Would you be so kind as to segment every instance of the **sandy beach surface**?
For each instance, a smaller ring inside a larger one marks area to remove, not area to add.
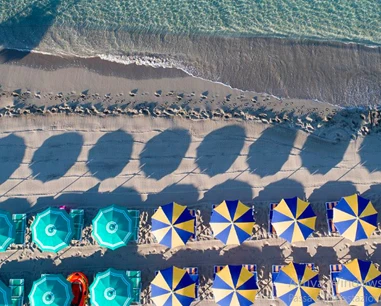
[[[353,139],[347,134],[338,141],[322,138],[307,132],[284,126],[232,118],[226,119],[192,120],[178,117],[160,118],[149,116],[81,116],[77,114],[47,114],[1,118],[0,133],[0,207],[13,212],[27,212],[31,221],[35,213],[48,206],[68,205],[86,209],[84,239],[57,254],[41,253],[31,241],[28,233],[26,247],[13,247],[0,255],[2,280],[24,276],[28,293],[32,282],[42,273],[70,273],[79,269],[88,274],[91,280],[95,273],[110,267],[121,269],[141,269],[143,277],[142,304],[150,304],[149,285],[155,270],[172,266],[199,266],[201,284],[199,305],[214,305],[211,291],[213,265],[254,263],[258,266],[260,291],[256,305],[282,305],[279,301],[271,299],[271,265],[294,262],[314,262],[319,269],[322,288],[319,305],[345,305],[332,297],[329,276],[329,264],[344,263],[355,258],[381,263],[381,230],[377,230],[370,239],[353,243],[340,237],[329,237],[327,230],[324,203],[357,192],[372,200],[377,209],[381,210],[380,136],[375,133]],[[275,237],[269,237],[267,220],[269,203],[295,195],[309,200],[318,216],[317,230],[307,242],[291,244]],[[141,210],[141,225],[139,243],[114,251],[107,251],[97,246],[90,234],[90,225],[97,209],[112,204],[117,204]],[[170,250],[154,242],[149,229],[154,208],[171,201],[176,201],[196,209],[198,213],[197,241],[189,242],[186,246]],[[255,206],[257,222],[252,239],[239,246],[227,247],[212,238],[209,223],[211,206],[224,199],[238,199]]]

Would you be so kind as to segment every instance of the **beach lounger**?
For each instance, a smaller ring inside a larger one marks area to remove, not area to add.
[[[70,211],[70,215],[73,220],[74,226],[74,233],[73,240],[82,240],[82,233],[84,225],[84,210],[82,209],[71,209]]]
[[[197,223],[196,210],[192,209],[189,209],[190,213],[193,217],[195,221],[194,226],[194,233],[191,237],[191,239],[196,240],[197,240]]]
[[[126,273],[128,277],[131,281],[133,285],[133,297],[132,304],[136,305],[140,305],[141,303],[141,298],[140,300],[142,286],[141,277],[141,271],[126,271]]]
[[[13,214],[12,217],[12,219],[15,225],[15,238],[14,243],[17,244],[23,244],[25,243],[26,223],[26,214]]]
[[[339,203],[337,202],[326,202],[326,216],[328,227],[328,231],[330,235],[331,235],[338,232],[333,223],[333,208]]]
[[[132,218],[133,224],[133,239],[131,239],[137,243],[138,243],[139,238],[139,234],[140,216],[140,211],[138,210],[128,210],[128,212]]]
[[[24,279],[10,279],[9,282],[9,286],[11,290],[11,297],[12,305],[15,306],[23,306],[24,302]]]
[[[222,270],[225,266],[226,265],[215,265],[214,268],[213,278],[215,278],[216,273],[217,273]]]
[[[340,264],[332,264],[334,265],[330,265],[330,276],[332,291],[332,298],[334,299],[336,298],[337,300],[340,296],[337,289],[337,277],[340,272],[342,269],[342,265]]]
[[[82,233],[84,225],[84,210],[82,209],[72,209],[68,206],[67,205],[63,205],[59,207],[59,209],[64,210],[70,215],[73,221],[74,227],[74,231],[73,240],[82,240]]]
[[[270,203],[269,208],[269,212],[268,227],[268,231],[269,235],[274,236],[276,236],[276,232],[273,226],[272,227],[272,222],[273,212],[274,208],[279,204],[277,203]]]
[[[285,265],[273,265],[272,268],[272,297],[275,298],[277,297],[276,288],[274,283],[280,271]],[[314,263],[303,263],[313,270],[316,270]]]
[[[198,291],[199,285],[199,279],[198,268],[196,267],[184,267],[183,269],[187,271],[191,278],[195,283],[196,284],[195,289],[195,298],[196,300],[199,299]]]

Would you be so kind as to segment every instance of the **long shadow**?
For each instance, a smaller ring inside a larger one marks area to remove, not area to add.
[[[378,210],[381,209],[381,184],[376,184],[378,185],[371,185],[369,189],[365,191],[362,195],[363,197],[372,201],[372,202]]]
[[[211,177],[226,172],[238,157],[244,145],[245,139],[245,131],[242,127],[234,125],[229,126],[210,132],[203,140],[197,149],[197,158],[196,162],[200,170]]]
[[[0,139],[0,184],[3,184],[14,172],[20,165],[24,157],[26,148],[25,144],[24,139],[20,137],[13,134],[12,134]]]
[[[309,198],[309,201],[325,201],[323,202],[332,201],[339,201],[342,197],[351,195],[357,192],[356,188],[351,181],[330,181],[321,186],[320,188],[314,189]]]
[[[160,206],[174,201],[180,204],[187,205],[193,204],[197,203],[199,195],[197,188],[190,184],[174,184],[169,186],[168,186],[158,193],[154,194],[149,194],[146,201],[145,200],[145,205]]]
[[[381,142],[380,138],[374,135],[369,135],[364,138],[364,139],[359,150],[359,154],[361,161],[362,165],[370,172],[379,171],[381,170],[381,161],[380,156],[381,152],[380,147],[381,149]]]
[[[378,185],[373,185],[361,195],[362,196],[367,199],[371,200],[372,203],[377,211],[379,212],[378,217],[378,223],[381,223],[381,184],[376,184]]]
[[[8,211],[11,213],[24,213],[30,209],[31,205],[25,198],[10,198],[2,202],[0,202],[0,209]]]
[[[18,12],[0,24],[0,45],[6,48],[10,48],[28,50],[33,50],[38,46],[56,19],[58,15],[63,13],[63,9],[60,9],[62,0],[47,0],[45,1],[34,1],[33,4]],[[0,56],[2,62],[20,60],[31,52],[13,52],[10,50],[2,50]],[[76,3],[77,3],[81,0],[75,0],[71,1],[65,1],[65,10]]]
[[[344,155],[349,145],[350,141],[349,137],[336,143],[330,143],[313,135],[309,135],[306,141],[303,146],[300,156],[302,161],[302,166],[306,168],[310,173],[316,173],[325,174],[342,161]]]
[[[103,207],[115,204],[129,208],[137,208],[142,207],[142,199],[140,194],[132,188],[120,187],[111,192],[100,192],[99,190],[100,182],[97,185],[85,192],[77,193],[65,193],[55,198],[53,197],[42,197],[38,198],[36,203],[33,207],[33,210],[38,210],[50,206],[54,206],[67,205],[73,208],[78,207],[82,208],[91,207]]]
[[[250,146],[247,161],[251,171],[261,177],[269,176],[278,172],[289,158],[296,136],[296,130],[292,130],[276,127],[272,127],[265,130],[257,140]]]
[[[143,150],[140,154],[140,162],[142,171],[149,177],[158,180],[172,173],[177,169],[185,155],[190,145],[191,139],[189,132],[184,129],[168,129],[150,139],[146,144]]]
[[[99,139],[95,145],[90,149],[88,157],[89,162],[88,167],[93,176],[101,180],[117,176],[130,161],[134,141],[132,135],[120,130],[118,130],[113,132],[107,133],[101,137]]]
[[[266,186],[263,190],[259,192],[258,196],[253,201],[266,201],[271,202],[269,201],[279,202],[283,198],[290,198],[296,196],[304,200],[305,196],[304,188],[302,184],[294,180],[290,179],[282,179],[282,180],[272,183]]]
[[[244,182],[235,180],[227,180],[225,182],[215,186],[207,191],[204,195],[200,202],[204,203],[217,204],[225,200],[236,200],[238,199],[242,201],[247,201],[251,202],[253,198],[253,192],[252,187],[248,184]]]
[[[50,180],[58,179],[66,174],[69,169],[75,164],[81,151],[83,144],[83,137],[77,133],[70,132],[48,138],[42,145],[41,147],[37,149],[32,158],[30,166],[33,175],[39,180],[43,182],[52,181]]]

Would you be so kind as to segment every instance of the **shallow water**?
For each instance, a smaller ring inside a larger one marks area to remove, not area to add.
[[[381,3],[377,0],[319,0],[185,0],[107,0],[53,0],[49,1],[33,0],[1,0],[1,21],[3,26],[26,26],[41,27],[49,25],[66,26],[67,31],[72,27],[81,27],[100,30],[125,30],[141,32],[180,33],[194,34],[196,33],[233,35],[268,36],[315,38],[327,40],[345,41],[379,45],[381,41]]]
[[[377,0],[313,0],[143,0],[0,0],[0,47],[79,56],[99,56],[105,59],[127,63],[136,62],[152,65],[178,67],[194,75],[240,88],[260,91],[282,96],[316,99],[345,105],[378,104],[381,98],[380,52],[381,40],[381,2]],[[344,43],[355,43],[372,47],[367,51],[362,47],[348,47]],[[282,37],[282,42],[269,38]],[[322,53],[316,46],[324,45]]]

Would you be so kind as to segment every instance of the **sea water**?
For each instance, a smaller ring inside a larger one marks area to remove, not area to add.
[[[256,87],[267,87],[267,91],[277,94],[288,94],[290,90],[277,89],[278,84],[256,85],[253,79],[240,79],[240,75],[247,75],[244,70],[253,67],[262,73],[272,66],[261,67],[261,61],[269,54],[276,59],[278,55],[271,55],[271,51],[281,50],[281,56],[286,58],[273,63],[280,64],[289,58],[287,46],[287,42],[308,40],[308,47],[314,42],[352,43],[377,49],[381,44],[381,0],[106,0],[0,0],[0,46],[4,48],[28,50],[85,57],[92,56],[99,56],[105,59],[127,63],[138,62],[146,64],[180,68],[194,75],[221,82],[243,89],[261,89]],[[378,90],[372,78],[378,79],[379,75],[366,77],[363,83],[371,82],[370,91]],[[303,87],[307,98],[326,99],[314,93],[309,95]],[[269,44],[266,39],[282,38],[283,42]],[[291,43],[302,51],[304,43]]]

